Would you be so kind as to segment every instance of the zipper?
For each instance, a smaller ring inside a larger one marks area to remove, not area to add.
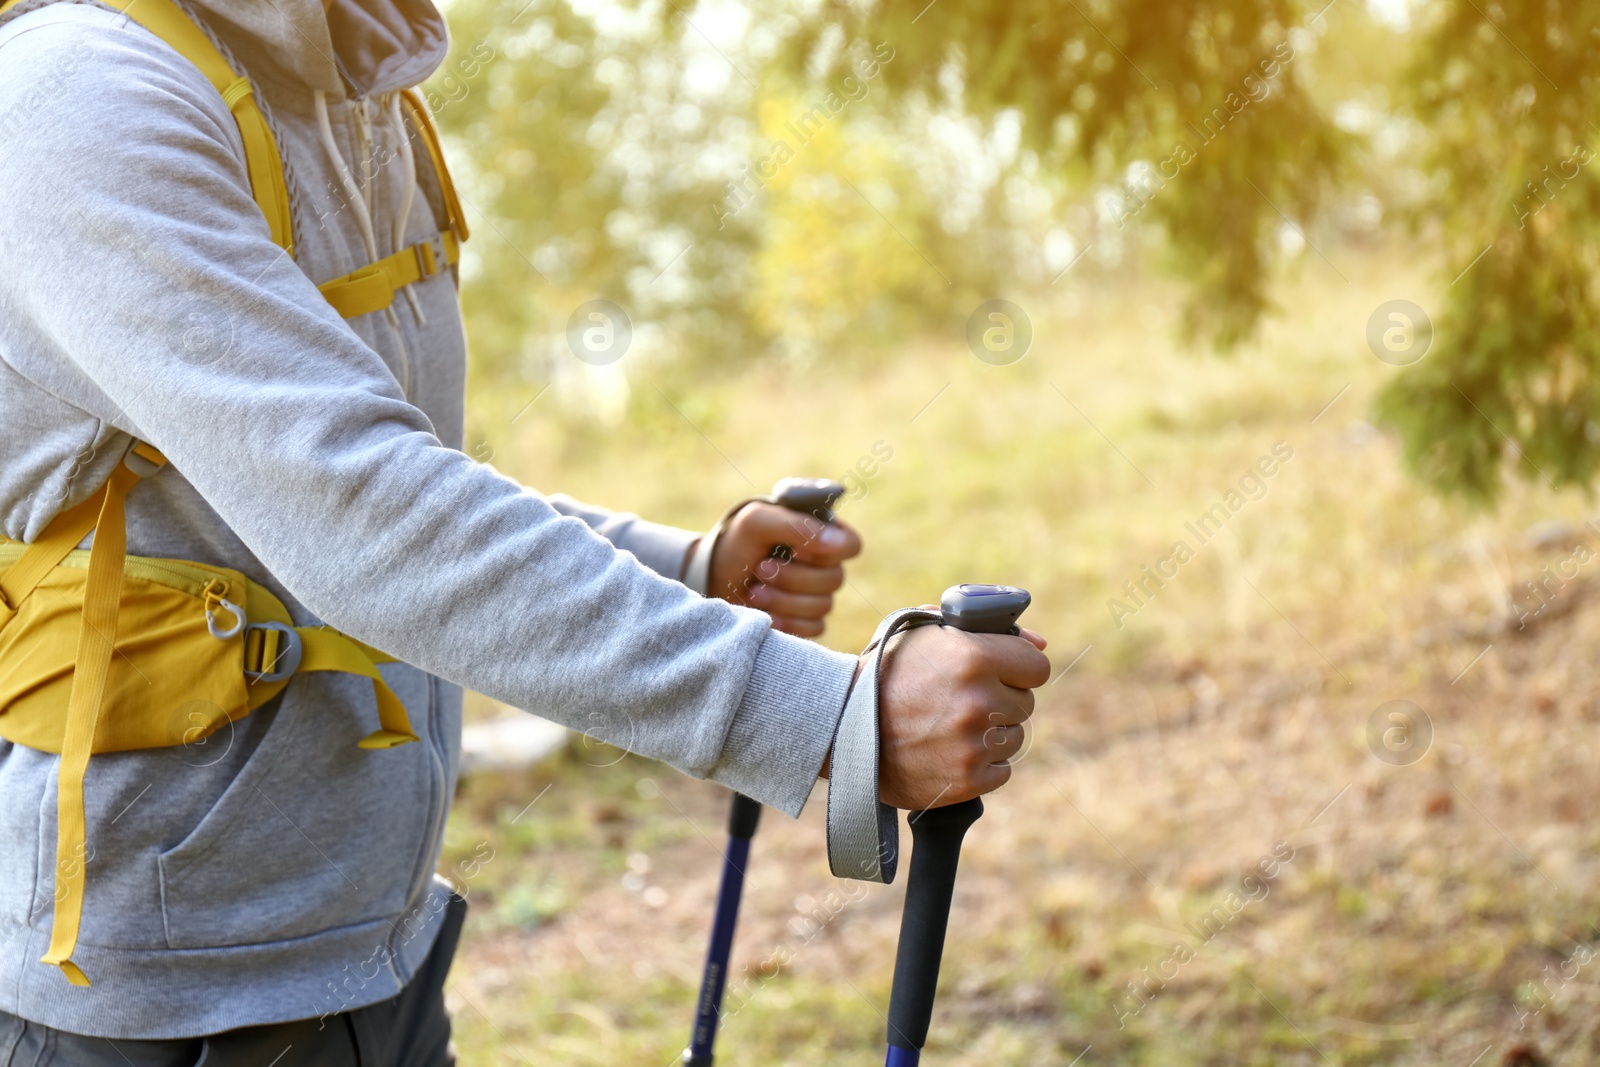
[[[231,592],[236,579],[226,572],[190,562],[129,555],[124,558],[124,575],[153,581],[197,598],[203,598],[206,587],[215,580],[227,583]],[[17,542],[0,543],[0,568],[8,566],[20,557],[27,545]],[[57,565],[74,569],[88,569],[90,550],[75,548]]]

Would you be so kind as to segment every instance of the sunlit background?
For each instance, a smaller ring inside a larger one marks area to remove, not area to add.
[[[1600,3],[1466,0],[932,0],[904,4],[452,0],[452,57],[428,86],[474,230],[463,271],[472,352],[469,451],[530,485],[697,529],[786,474],[838,477],[852,488],[841,513],[867,540],[824,641],[855,652],[881,616],[961,581],[1011,581],[1035,592],[1028,620],[1051,639],[1056,678],[1042,693],[1030,752],[967,840],[928,1064],[1587,1064],[1600,1055],[1594,762],[1600,753],[1600,686],[1592,662],[1600,528],[1588,526],[1597,411],[1595,110]],[[472,767],[459,796],[443,867],[468,893],[473,916],[448,989],[464,1064],[672,1064],[687,1041],[721,856],[726,791],[577,735],[532,766]],[[859,886],[828,875],[820,794],[797,823],[769,814],[756,841],[717,1058],[728,1065],[878,1064],[902,886]],[[470,730],[480,739],[512,710],[475,700]]]

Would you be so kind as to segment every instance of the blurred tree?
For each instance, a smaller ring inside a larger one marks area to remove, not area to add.
[[[712,210],[739,155],[725,147],[747,128],[738,96],[695,77],[695,56],[679,41],[664,37],[661,18],[614,8],[604,20],[576,13],[566,0],[489,0],[451,5],[453,48],[443,70],[429,84],[440,125],[460,150],[467,213],[481,235],[472,245],[473,280],[466,293],[475,371],[490,384],[549,381],[556,366],[571,363],[564,341],[567,318],[578,305],[598,296],[623,306],[636,326],[634,349],[649,349],[651,334],[636,327],[657,322],[686,349],[737,350],[748,342],[746,316],[707,313],[749,289],[751,232],[745,218],[724,226]],[[526,396],[481,392],[514,412]]]
[[[1400,211],[1455,272],[1427,359],[1401,373],[1379,401],[1379,418],[1401,431],[1410,467],[1433,485],[1490,502],[1509,469],[1556,484],[1588,484],[1595,474],[1597,384],[1595,186],[1587,172],[1597,129],[1582,113],[1594,90],[1600,0],[1385,0],[1418,25],[1406,36],[1378,29],[1358,0],[936,0],[906,5],[829,0],[756,11],[731,0],[572,6],[562,0],[456,0],[454,65],[489,50],[476,81],[442,103],[441,124],[467,147],[469,187],[488,224],[469,310],[480,369],[543,380],[570,309],[596,294],[618,301],[676,357],[707,364],[772,348],[803,360],[851,354],[910,330],[943,325],[975,297],[1044,284],[1081,252],[1111,253],[1159,233],[1171,267],[1192,285],[1182,320],[1187,337],[1225,349],[1249,338],[1268,309],[1274,260],[1320,239],[1370,229],[1385,209]],[[1343,54],[1313,55],[1335,37]]]
[[[754,258],[755,288],[749,295],[753,325],[795,361],[805,363],[841,348],[852,355],[886,347],[875,342],[912,332],[946,316],[950,306],[971,305],[982,260],[969,258],[965,270],[938,266],[948,249],[936,221],[937,215],[910,162],[895,153],[904,142],[871,122],[824,124],[808,135],[794,133],[796,117],[809,114],[808,104],[798,99],[769,98],[761,104],[763,133],[770,145],[803,141],[795,155],[773,171],[760,244]]]
[[[1402,432],[1408,464],[1428,482],[1486,504],[1494,499],[1508,470],[1556,486],[1591,486],[1600,452],[1600,250],[1596,244],[1600,189],[1591,172],[1600,133],[1591,118],[1600,68],[1600,3],[1547,0],[1504,0],[1482,4],[1461,0],[1432,5],[1405,86],[1406,104],[1426,129],[1424,164],[1432,181],[1428,200],[1415,212],[1416,222],[1443,246],[1451,281],[1430,354],[1394,381],[1379,401],[1379,417]]]
[[[899,57],[882,74],[896,95],[915,93],[942,98],[975,114],[1018,113],[1024,142],[1054,172],[1111,189],[1102,200],[1102,217],[1113,234],[1138,221],[1164,229],[1175,265],[1196,286],[1183,316],[1187,334],[1228,347],[1248,337],[1267,305],[1267,260],[1282,225],[1310,225],[1337,178],[1348,138],[1328,121],[1296,75],[1295,64],[1311,43],[1318,16],[1290,0],[1066,0],[1014,0],[936,0],[926,5],[877,4],[865,12],[847,0],[826,0],[790,41],[789,62],[833,74],[864,46],[887,43]]]
[[[797,19],[775,15],[730,35],[725,25],[700,24],[662,1],[580,14],[564,0],[461,0],[450,7],[453,53],[429,90],[441,126],[460,151],[466,202],[482,236],[468,257],[474,273],[466,294],[476,373],[492,382],[545,381],[569,360],[561,337],[571,309],[596,296],[620,303],[634,321],[662,327],[635,340],[636,359],[662,354],[709,367],[771,349],[801,362],[837,355],[860,356],[992,293],[999,277],[1040,276],[1037,250],[1018,227],[1036,230],[1051,201],[1033,184],[1021,198],[1001,195],[1020,167],[1014,147],[985,144],[978,126],[946,113],[942,141],[923,133],[937,117],[923,114],[909,135],[885,115],[876,78],[856,75],[848,85],[798,75],[773,60]],[[491,400],[514,411],[524,398],[490,390]],[[971,170],[977,154],[989,160],[975,183]]]

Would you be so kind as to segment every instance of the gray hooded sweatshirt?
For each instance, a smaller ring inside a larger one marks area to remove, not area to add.
[[[274,245],[251,193],[237,125],[219,95],[193,67],[135,22],[92,3],[21,4],[0,26],[0,531],[27,542],[104,481],[133,437],[153,443],[171,462],[128,497],[129,553],[228,565],[273,589],[300,625],[328,624],[403,660],[381,669],[423,741],[384,751],[356,747],[378,725],[370,681],[336,673],[298,675],[279,698],[198,745],[93,756],[86,783],[89,860],[77,961],[93,983],[80,989],[42,963],[53,918],[57,757],[0,741],[0,1009],[61,1029],[114,1038],[173,1038],[326,1014],[395,996],[431,947],[444,898],[433,879],[458,762],[462,685],[734,788],[792,815],[804,805],[834,733],[856,661],[771,630],[766,615],[701,598],[676,580],[694,535],[526,489],[462,453],[465,344],[452,272],[417,283],[386,312],[342,321],[314,287],[439,231],[441,194],[423,151],[408,168],[393,94],[432,73],[446,50],[445,25],[428,0],[285,0],[268,3],[192,0],[188,8],[252,83],[285,156],[297,243],[294,261]]]

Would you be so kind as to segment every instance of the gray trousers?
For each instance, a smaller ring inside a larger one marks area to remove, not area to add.
[[[113,1040],[67,1033],[0,1012],[0,1067],[454,1067],[456,1060],[450,1041],[450,1022],[444,1007],[443,987],[463,925],[467,901],[452,893],[436,942],[423,966],[399,995],[385,1002],[328,1017],[238,1029],[204,1037],[180,1040]]]

